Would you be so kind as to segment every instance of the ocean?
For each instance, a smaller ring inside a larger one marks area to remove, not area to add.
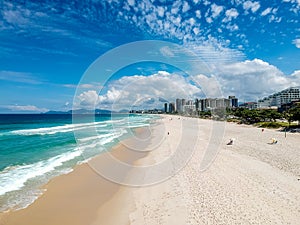
[[[153,122],[156,116],[148,115],[120,114],[112,115],[95,115],[94,121],[90,122],[90,116],[82,115],[77,116],[76,123],[72,122],[72,115],[28,114],[0,115],[0,211],[24,208],[30,204],[43,193],[41,186],[45,184],[52,178],[67,173],[71,172],[75,165],[85,162],[101,152],[108,150],[122,139],[129,137],[131,135],[134,128],[148,126]],[[86,135],[75,137],[74,132],[79,132]],[[84,133],[91,130],[92,127],[96,132],[90,133]]]

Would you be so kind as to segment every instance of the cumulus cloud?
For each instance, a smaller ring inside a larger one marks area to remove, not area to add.
[[[298,48],[300,48],[300,39],[294,39],[292,43]]]
[[[260,3],[258,2],[247,1],[243,3],[243,7],[245,11],[247,11],[251,10],[253,14],[254,13],[260,8]]]
[[[201,19],[201,11],[200,10],[196,10],[195,13],[197,18],[200,19]]]
[[[213,3],[210,8],[210,10],[208,10],[205,14],[205,16],[207,23],[212,23],[214,18],[215,20],[220,15],[224,8],[223,6],[219,6],[214,3]]]
[[[292,86],[300,86],[300,70],[296,71],[290,75],[286,75],[276,67],[260,59],[246,60],[241,62],[222,64],[211,68],[210,74],[200,74],[187,78],[179,74],[160,71],[154,74],[147,76],[138,75],[132,76],[125,76],[110,83],[103,93],[99,93],[94,90],[90,90],[84,91],[76,98],[75,108],[86,108],[90,109],[97,108],[103,108],[115,110],[138,108],[162,108],[162,102],[172,102],[177,98],[183,98],[190,99],[208,97],[226,97],[229,95],[235,95],[243,101],[251,101],[256,100]]]
[[[218,17],[223,10],[224,8],[223,6],[219,6],[214,3],[211,5],[212,17],[214,18]]]
[[[189,6],[188,2],[185,1],[183,5],[182,10],[183,13],[187,12],[190,8],[190,4]]]
[[[244,99],[249,100],[254,100],[261,97],[266,96],[292,86],[300,86],[300,79],[299,72],[296,72],[288,76],[286,75],[276,67],[262,60],[258,59],[254,59],[225,65],[219,67],[219,71],[215,73],[217,73],[217,78],[220,84],[225,95],[229,95],[234,94]]]
[[[232,8],[228,10],[227,9],[225,13],[226,17],[221,21],[226,22],[228,22],[232,20],[232,19],[236,19],[237,18],[239,14],[237,10],[234,8]]]
[[[291,75],[292,78],[295,79],[300,79],[300,70],[295,70],[297,71],[294,71]]]
[[[131,6],[134,6],[135,4],[135,0],[128,0],[128,4]]]
[[[78,96],[77,95],[78,101],[77,106],[75,103],[75,108],[76,106],[81,107],[87,109],[92,109],[96,107],[99,101],[99,96],[95,90],[89,90],[82,93]]]
[[[165,9],[162,7],[158,7],[158,15],[161,17],[163,17],[165,12]]]
[[[106,92],[98,94],[96,91],[92,90],[86,91],[80,94],[77,98],[76,108],[86,108],[90,109],[99,107],[100,108],[110,108],[114,110],[127,109],[134,107],[161,107],[161,99],[168,101],[174,101],[176,98],[181,97],[192,98],[196,96],[200,96],[202,93],[201,89],[195,85],[191,83],[184,77],[178,74],[172,74],[165,71],[159,71],[158,73],[148,76],[134,75],[136,76],[125,76],[109,84]]]
[[[194,76],[193,79],[196,83],[197,82],[203,93],[203,97],[212,98],[224,97],[223,96],[221,85],[216,78],[216,77],[213,76],[209,77],[205,75],[201,74]]]
[[[36,112],[45,112],[49,111],[48,109],[44,108],[39,108],[33,105],[8,105],[4,107],[4,108],[14,111],[19,111]]]

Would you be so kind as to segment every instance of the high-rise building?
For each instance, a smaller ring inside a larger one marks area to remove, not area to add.
[[[237,98],[234,96],[229,96],[228,98],[230,101],[230,107],[237,108],[238,106],[238,98]]]
[[[224,98],[216,98],[196,99],[195,102],[193,100],[177,99],[176,100],[176,109],[178,113],[182,113],[193,114],[197,111],[206,111],[218,109],[223,109],[235,107],[238,107],[238,99],[234,96],[229,96],[229,98],[228,99]]]
[[[186,100],[184,99],[176,99],[176,111],[179,113],[183,113],[184,111],[184,107],[186,104]]]
[[[182,103],[181,102],[182,109],[181,107],[181,112],[184,112],[184,108],[185,110],[184,106],[186,105],[186,100],[185,99],[181,99]]]
[[[169,113],[174,113],[175,111],[175,104],[173,103],[169,103]]]
[[[168,103],[165,103],[164,106],[164,112],[167,113],[168,111]]]
[[[197,98],[196,97],[195,104],[196,111],[199,111],[200,103],[199,99]]]
[[[189,106],[193,105],[194,105],[194,104],[193,100],[188,100],[186,103],[186,105],[191,105]]]
[[[176,111],[179,113],[183,112],[182,111],[182,103],[181,99],[176,99]]]

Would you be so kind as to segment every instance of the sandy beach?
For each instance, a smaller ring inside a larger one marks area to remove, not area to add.
[[[88,164],[83,164],[76,167],[73,172],[53,179],[44,187],[47,191],[42,196],[26,209],[0,214],[0,225],[36,224],[53,225],[70,224],[74,225],[103,224],[133,225],[182,224],[299,224],[300,210],[300,141],[299,134],[288,133],[286,139],[283,132],[268,129],[262,130],[255,127],[200,119],[171,116],[164,116],[150,129],[142,129],[137,132],[137,138],[127,140],[112,149],[111,154],[121,161],[131,165],[141,166],[158,164],[167,160],[180,149],[184,149],[186,153],[191,154],[190,160],[172,176],[164,181],[158,179],[158,183],[142,187],[133,187],[116,184],[102,177]],[[110,167],[109,163],[105,164],[104,158],[100,156],[91,161],[91,165],[98,165]],[[134,171],[126,170],[120,175],[126,180],[134,177]],[[144,176],[144,180],[154,181],[150,169]],[[139,149],[151,149],[151,151],[133,151],[127,146],[135,146]],[[277,138],[278,144],[270,145],[271,138]],[[230,138],[234,138],[234,145],[227,145]],[[140,144],[139,139],[143,137],[146,141]]]

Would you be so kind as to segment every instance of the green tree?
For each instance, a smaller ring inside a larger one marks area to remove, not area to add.
[[[300,104],[296,105],[298,106],[292,108],[289,110],[288,111],[291,115],[292,122],[293,121],[298,121],[298,125],[300,121]]]
[[[288,110],[283,113],[283,117],[289,122],[289,126],[292,121],[298,121],[298,125],[300,122],[300,104],[298,104],[298,105]]]

